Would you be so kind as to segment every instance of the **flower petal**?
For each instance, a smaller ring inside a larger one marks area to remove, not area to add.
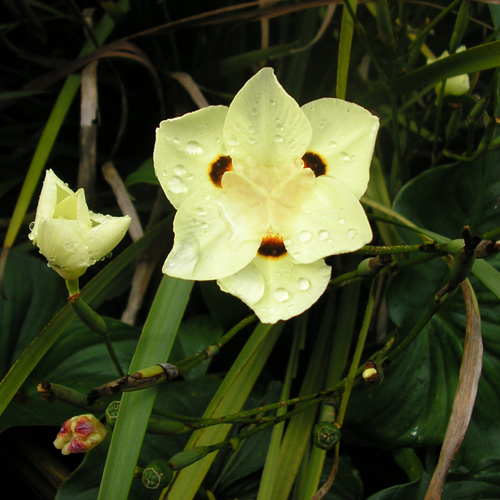
[[[30,239],[36,242],[38,233],[38,228],[41,220],[43,219],[52,218],[57,204],[64,200],[67,196],[71,196],[75,193],[49,169],[46,173],[38,203],[35,220],[30,236]]]
[[[85,228],[91,228],[91,222],[88,207],[86,201],[84,189],[79,189],[77,192],[66,197],[55,206],[53,217],[56,218],[61,218],[71,220],[78,220],[83,223]]]
[[[228,277],[217,281],[221,289],[238,297],[246,303],[256,314],[262,323],[275,323],[280,320],[286,320],[301,313],[313,305],[325,291],[331,275],[331,267],[326,265],[322,259],[310,264],[301,264],[295,261],[288,253],[279,258],[271,258],[258,256],[247,266],[237,273]]]
[[[220,194],[211,190],[198,192],[183,202],[174,219],[174,245],[163,267],[163,272],[174,277],[195,280],[210,280],[225,277],[242,269],[254,258],[267,228],[264,222],[255,217],[251,207],[233,201],[222,193]]]
[[[303,204],[300,213],[293,219],[282,221],[282,226],[275,229],[282,235],[286,249],[295,260],[304,263],[310,263],[327,256],[350,252],[357,250],[372,239],[372,231],[364,210],[355,196],[344,184],[327,176],[321,176],[316,179],[315,187],[310,196]]]
[[[256,167],[279,168],[296,162],[299,168],[298,161],[305,152],[311,137],[311,126],[295,100],[286,93],[277,80],[271,68],[264,68],[248,81],[237,94],[231,104],[224,127],[224,140],[228,153],[233,159],[235,169],[248,167],[252,168]]]
[[[129,216],[115,217],[90,212],[90,217],[95,225],[83,234],[83,238],[89,248],[89,257],[92,263],[103,258],[113,250],[124,237],[129,227],[131,220]]]
[[[325,160],[327,169],[326,175],[338,180],[345,184],[354,194],[359,199],[365,192],[369,178],[369,171],[379,124],[379,119],[361,106],[338,99],[330,98],[323,98],[307,104],[301,108],[311,123],[313,132],[311,141],[307,151],[318,154]]]
[[[84,224],[79,221],[60,219],[52,219],[42,219],[39,223],[39,227],[37,245],[40,251],[47,259],[50,266],[66,280],[73,280],[81,276],[91,264],[88,257],[88,246],[81,236]]]
[[[155,173],[166,195],[174,207],[178,209],[183,201],[197,190],[214,188],[214,184],[210,179],[210,166],[217,160],[219,156],[227,154],[224,150],[223,141],[223,126],[228,110],[226,106],[210,106],[177,118],[162,121],[156,132],[156,140],[153,156]]]

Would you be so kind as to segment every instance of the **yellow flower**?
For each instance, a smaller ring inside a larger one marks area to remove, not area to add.
[[[248,81],[235,97],[230,106],[212,106],[161,123],[157,130],[154,158],[155,172],[166,195],[177,211],[174,222],[175,241],[163,267],[163,273],[189,280],[217,280],[221,289],[237,296],[253,309],[263,323],[273,323],[298,315],[315,303],[325,290],[331,275],[331,269],[323,260],[326,256],[355,251],[371,240],[372,232],[365,213],[358,200],[366,190],[379,120],[362,107],[342,100],[330,98],[320,99],[301,107],[282,89],[271,68],[264,68]]]
[[[52,170],[47,170],[38,205],[36,215],[29,237],[47,259],[50,266],[66,280],[74,280],[81,276],[87,269],[97,261],[103,258],[117,245],[124,236],[130,224],[130,216],[114,217],[94,213],[89,210],[86,203],[84,190],[80,189],[75,193],[54,174]]]
[[[468,92],[470,88],[469,76],[466,74],[460,75],[447,79],[444,91],[444,95],[460,95],[464,94]],[[435,59],[427,59],[427,65],[437,60],[445,58],[449,56],[449,52],[445,50],[439,58]],[[442,84],[442,82],[435,86],[435,91],[437,95],[440,95]],[[456,53],[466,50],[466,46],[460,46],[456,51]]]
[[[90,450],[102,442],[106,436],[106,428],[102,423],[91,414],[86,414],[73,417],[65,422],[62,426],[54,442],[54,446],[61,451],[64,456],[72,453],[84,453]]]

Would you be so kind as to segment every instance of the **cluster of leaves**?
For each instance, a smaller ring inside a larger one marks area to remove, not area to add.
[[[155,178],[151,160],[155,130],[160,120],[194,110],[205,102],[227,104],[247,79],[262,65],[273,66],[283,86],[300,104],[326,96],[338,96],[365,106],[382,120],[365,206],[372,216],[376,246],[420,243],[408,220],[439,242],[459,238],[465,225],[482,234],[500,227],[496,206],[500,191],[498,136],[496,129],[499,101],[498,85],[500,6],[477,1],[385,2],[343,6],[330,2],[183,2],[23,0],[3,3],[0,90],[1,192],[3,229],[2,278],[0,352],[0,432],[6,478],[14,473],[27,477],[40,498],[146,498],[289,499],[308,500],[337,465],[337,478],[325,497],[334,500],[424,498],[445,435],[460,370],[466,318],[460,291],[386,369],[383,383],[375,387],[355,386],[348,402],[338,454],[313,448],[311,430],[324,411],[319,403],[268,429],[180,471],[168,493],[149,491],[133,476],[136,463],[141,467],[158,458],[167,460],[183,449],[233,438],[253,424],[224,425],[198,430],[192,437],[144,435],[149,415],[180,414],[187,420],[232,414],[336,386],[348,373],[372,282],[377,293],[363,361],[389,343],[400,343],[417,323],[447,279],[448,267],[440,258],[414,265],[407,254],[394,261],[407,263],[368,280],[352,274],[363,255],[332,257],[335,285],[307,314],[275,327],[246,328],[214,357],[184,374],[184,379],[121,398],[128,412],[112,437],[87,455],[73,473],[48,448],[62,422],[81,411],[60,401],[42,401],[36,387],[43,379],[85,393],[117,377],[102,340],[77,321],[65,301],[64,283],[37,254],[26,236],[36,202],[33,196],[43,168],[51,168],[73,187],[84,182],[90,204],[95,211],[119,215],[118,202],[98,169],[93,181],[81,175],[92,143],[85,141],[78,102],[82,70],[97,61],[98,110],[94,108],[95,163],[100,167],[110,161],[125,184],[146,235],[121,243],[112,262],[100,262],[85,275],[83,297],[104,316],[120,363],[131,372],[169,359],[173,363],[202,351],[252,311],[211,283],[181,284],[161,279],[160,266],[172,243],[171,212]],[[475,264],[470,279],[480,305],[485,353],[474,414],[443,491],[443,499],[500,498],[499,341],[500,262],[496,257]],[[470,75],[471,90],[462,96],[442,96],[433,89],[439,81],[466,73]],[[455,50],[464,43],[465,51],[427,67],[427,56]],[[143,290],[139,303],[128,300],[128,290],[138,278]],[[82,106],[90,100],[82,86]]]

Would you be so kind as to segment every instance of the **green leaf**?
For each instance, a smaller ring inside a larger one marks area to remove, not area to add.
[[[153,164],[152,158],[149,158],[142,163],[137,170],[133,172],[127,177],[126,182],[126,186],[129,187],[135,184],[144,184],[142,183],[158,185],[158,181],[155,174]]]
[[[211,376],[197,378],[195,381],[180,381],[161,385],[155,404],[155,410],[159,410],[189,416],[197,416],[202,413],[220,384],[220,378]],[[99,487],[109,446],[109,440],[107,440],[87,454],[82,464],[62,486],[57,496],[57,500],[95,500]],[[163,436],[146,434],[139,459],[139,466],[143,467],[153,460],[159,458],[163,458],[167,460],[173,455],[183,449],[189,437],[188,435],[176,436]],[[159,492],[147,490],[142,484],[140,479],[133,479],[130,498],[145,500],[158,498]]]
[[[217,342],[224,332],[210,316],[200,315],[182,322],[172,348],[170,355],[170,362],[174,363],[202,351],[210,345]],[[205,374],[209,366],[211,360],[209,358],[183,375],[187,379],[194,379],[199,376]]]

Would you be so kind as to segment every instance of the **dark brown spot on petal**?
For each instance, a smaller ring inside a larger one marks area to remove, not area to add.
[[[258,254],[263,257],[275,258],[279,258],[286,254],[287,252],[283,242],[283,238],[277,234],[267,234],[262,240],[262,242],[258,250]]]
[[[325,160],[319,155],[315,153],[311,152],[307,152],[303,155],[302,159],[304,163],[304,168],[310,168],[314,173],[316,177],[326,174],[327,166]]]
[[[232,170],[232,160],[230,156],[224,156],[220,155],[210,166],[209,171],[209,176],[213,184],[218,188],[222,188],[222,178],[225,172]]]

